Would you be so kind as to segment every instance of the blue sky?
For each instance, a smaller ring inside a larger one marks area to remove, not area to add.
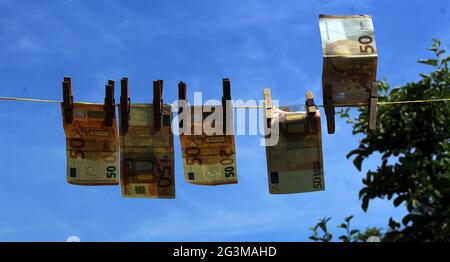
[[[187,81],[190,99],[194,90],[203,91],[203,99],[219,99],[221,95],[221,78],[230,77],[232,85],[232,97],[236,99],[261,99],[263,87],[271,87],[273,98],[278,98],[281,104],[303,103],[305,91],[314,91],[317,103],[321,103],[321,81],[322,57],[318,14],[369,14],[373,16],[379,54],[378,79],[385,78],[394,86],[417,80],[419,73],[429,69],[416,63],[417,59],[429,57],[427,50],[433,37],[442,39],[449,50],[450,1],[341,1],[321,0],[259,1],[243,0],[201,1],[100,1],[75,0],[63,1],[0,1],[0,96],[7,96],[61,99],[61,82],[64,75],[73,77],[74,98],[78,101],[103,102],[106,80],[129,76],[132,102],[152,102],[152,79],[165,79],[164,99],[171,102],[177,98],[177,81]],[[264,147],[259,146],[259,136],[236,136],[239,184],[216,187],[197,186],[184,183],[179,138],[175,137],[177,198],[173,200],[127,199],[121,197],[120,187],[85,187],[69,185],[66,181],[65,141],[59,106],[52,104],[0,101],[0,241],[64,241],[68,236],[77,235],[84,241],[305,241],[310,234],[309,228],[321,217],[332,216],[331,226],[338,225],[346,215],[355,214],[353,226],[360,228],[371,226],[386,227],[389,217],[402,218],[403,208],[395,209],[389,202],[380,200],[372,202],[367,213],[361,211],[358,192],[362,185],[361,180],[367,169],[376,167],[377,157],[363,164],[363,173],[357,172],[351,161],[345,158],[346,153],[357,146],[360,137],[351,135],[351,127],[338,117],[335,135],[323,134],[326,191],[304,194],[273,196],[268,193]],[[324,117],[322,123],[324,132],[326,128]],[[120,91],[116,89],[116,100]]]

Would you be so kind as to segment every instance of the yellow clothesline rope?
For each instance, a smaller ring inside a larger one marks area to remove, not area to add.
[[[438,99],[433,99],[417,100],[395,101],[377,102],[377,105],[382,105],[401,104],[422,103],[441,102],[450,101],[450,98],[442,98]],[[0,100],[7,101],[19,101],[32,102],[53,103],[62,103],[62,101],[45,99],[22,98],[14,97],[0,97]],[[336,107],[342,107],[367,106],[367,104],[362,103],[359,103],[355,104],[340,104],[334,106]],[[248,106],[235,105],[234,108],[262,108],[262,106]],[[101,103],[81,102],[77,102],[76,103],[82,104],[86,104],[97,105]],[[318,105],[318,107],[323,107],[323,105]]]

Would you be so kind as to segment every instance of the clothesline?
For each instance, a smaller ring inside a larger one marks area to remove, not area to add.
[[[382,101],[377,102],[377,105],[381,105],[402,104],[423,103],[442,102],[450,101],[450,98],[441,98],[439,99],[433,99],[417,100],[395,101],[390,101],[380,102]],[[7,101],[17,101],[30,102],[53,103],[62,103],[62,101],[47,99],[22,98],[16,97],[0,97],[0,100]],[[367,106],[367,104],[361,103],[354,104],[340,104],[334,106],[341,107],[350,107]],[[234,105],[233,108],[263,108],[262,106],[240,105]],[[81,102],[76,103],[85,104],[98,105],[101,103]],[[319,107],[323,107],[323,105],[316,105]],[[118,104],[115,105],[118,106]]]

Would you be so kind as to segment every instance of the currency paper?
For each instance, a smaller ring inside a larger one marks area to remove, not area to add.
[[[367,15],[341,16],[320,15],[319,20],[324,61],[323,62],[323,93],[331,92],[332,100],[335,106],[344,105],[367,104],[370,96],[371,85],[376,79],[377,55],[377,48],[375,42],[374,29],[371,17]]]
[[[270,194],[285,194],[318,191],[322,191],[325,187],[324,182],[320,117],[319,111],[316,111],[316,115],[312,118],[314,130],[308,127],[307,118],[307,112],[298,110],[303,106],[284,106],[279,108],[275,107],[271,108],[271,125],[279,125],[279,139],[277,144],[273,146],[266,146],[266,152],[269,188]]]
[[[190,106],[191,118],[191,135],[181,134],[180,137],[184,169],[185,180],[190,183],[205,185],[217,185],[237,183],[236,156],[234,135],[229,135],[207,134],[202,128],[202,126],[214,126],[216,123],[218,130],[222,130],[221,120],[213,124],[209,120],[209,114],[204,112],[210,112],[214,111],[213,106]],[[232,119],[227,122],[232,124]],[[196,128],[198,133],[195,133]]]
[[[105,117],[104,109],[104,105],[98,105],[75,103],[73,105],[73,121],[69,124],[64,123],[64,129],[66,137],[67,173],[67,181],[72,184],[83,185],[118,185],[118,137],[115,117],[111,126],[107,126],[104,121]],[[63,107],[62,111],[64,115]]]
[[[126,132],[121,131],[120,137],[121,161],[121,174],[122,192],[123,196],[128,197],[165,198],[175,198],[174,158],[173,137],[171,129],[172,114],[170,105],[163,105],[162,125],[159,131],[155,130],[154,123],[153,105],[149,104],[131,104],[129,110],[129,126]]]

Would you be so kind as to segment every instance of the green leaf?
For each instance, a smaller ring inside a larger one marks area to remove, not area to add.
[[[363,163],[363,157],[360,155],[358,155],[353,161],[354,164],[358,171],[361,171],[362,161]]]
[[[437,52],[436,50],[436,55],[439,56],[443,54],[444,52],[445,54],[445,50],[438,50]]]
[[[350,231],[350,235],[352,235],[356,234],[360,232],[360,231],[361,230],[355,229]]]
[[[368,193],[368,188],[366,187],[362,189],[359,191],[359,199],[360,199],[365,195]]]
[[[405,216],[402,220],[403,225],[407,226],[409,222],[413,222],[419,218],[420,216],[413,214],[409,214]]]
[[[319,239],[318,238],[314,236],[310,236],[309,239],[314,241],[318,241]]]
[[[447,57],[441,60],[441,65],[446,64],[450,61],[450,56]]]
[[[345,218],[345,222],[349,223],[352,219],[352,218],[355,216],[351,215]]]
[[[347,152],[346,158],[350,158],[353,155],[359,155],[365,152],[363,151],[365,150],[360,149],[362,148],[359,148],[355,149],[351,151],[348,154]]]
[[[399,195],[393,202],[395,207],[397,207],[404,201],[408,199],[408,195]]]
[[[441,44],[441,41],[438,39],[433,38],[432,40],[433,42],[432,47],[428,48],[428,50],[433,51],[434,51],[434,52],[438,50]]]
[[[399,228],[400,228],[401,225],[391,217],[389,220],[389,224],[388,222],[389,227],[393,230],[395,230]]]
[[[343,223],[339,225],[338,228],[342,228],[346,229],[347,228],[347,224]]]
[[[366,195],[365,195],[362,200],[362,208],[364,212],[368,212],[367,211],[369,204],[369,197]]]
[[[417,63],[428,64],[426,65],[437,66],[438,64],[438,60],[436,59],[421,59],[417,61],[419,62]]]
[[[343,236],[341,236],[338,238],[344,242],[349,242],[349,240],[347,236],[341,235]]]
[[[430,78],[430,76],[426,74],[422,73],[419,74],[422,78],[426,79]]]
[[[318,224],[318,225],[323,232],[327,233],[327,225],[328,221],[332,218],[323,218]]]

